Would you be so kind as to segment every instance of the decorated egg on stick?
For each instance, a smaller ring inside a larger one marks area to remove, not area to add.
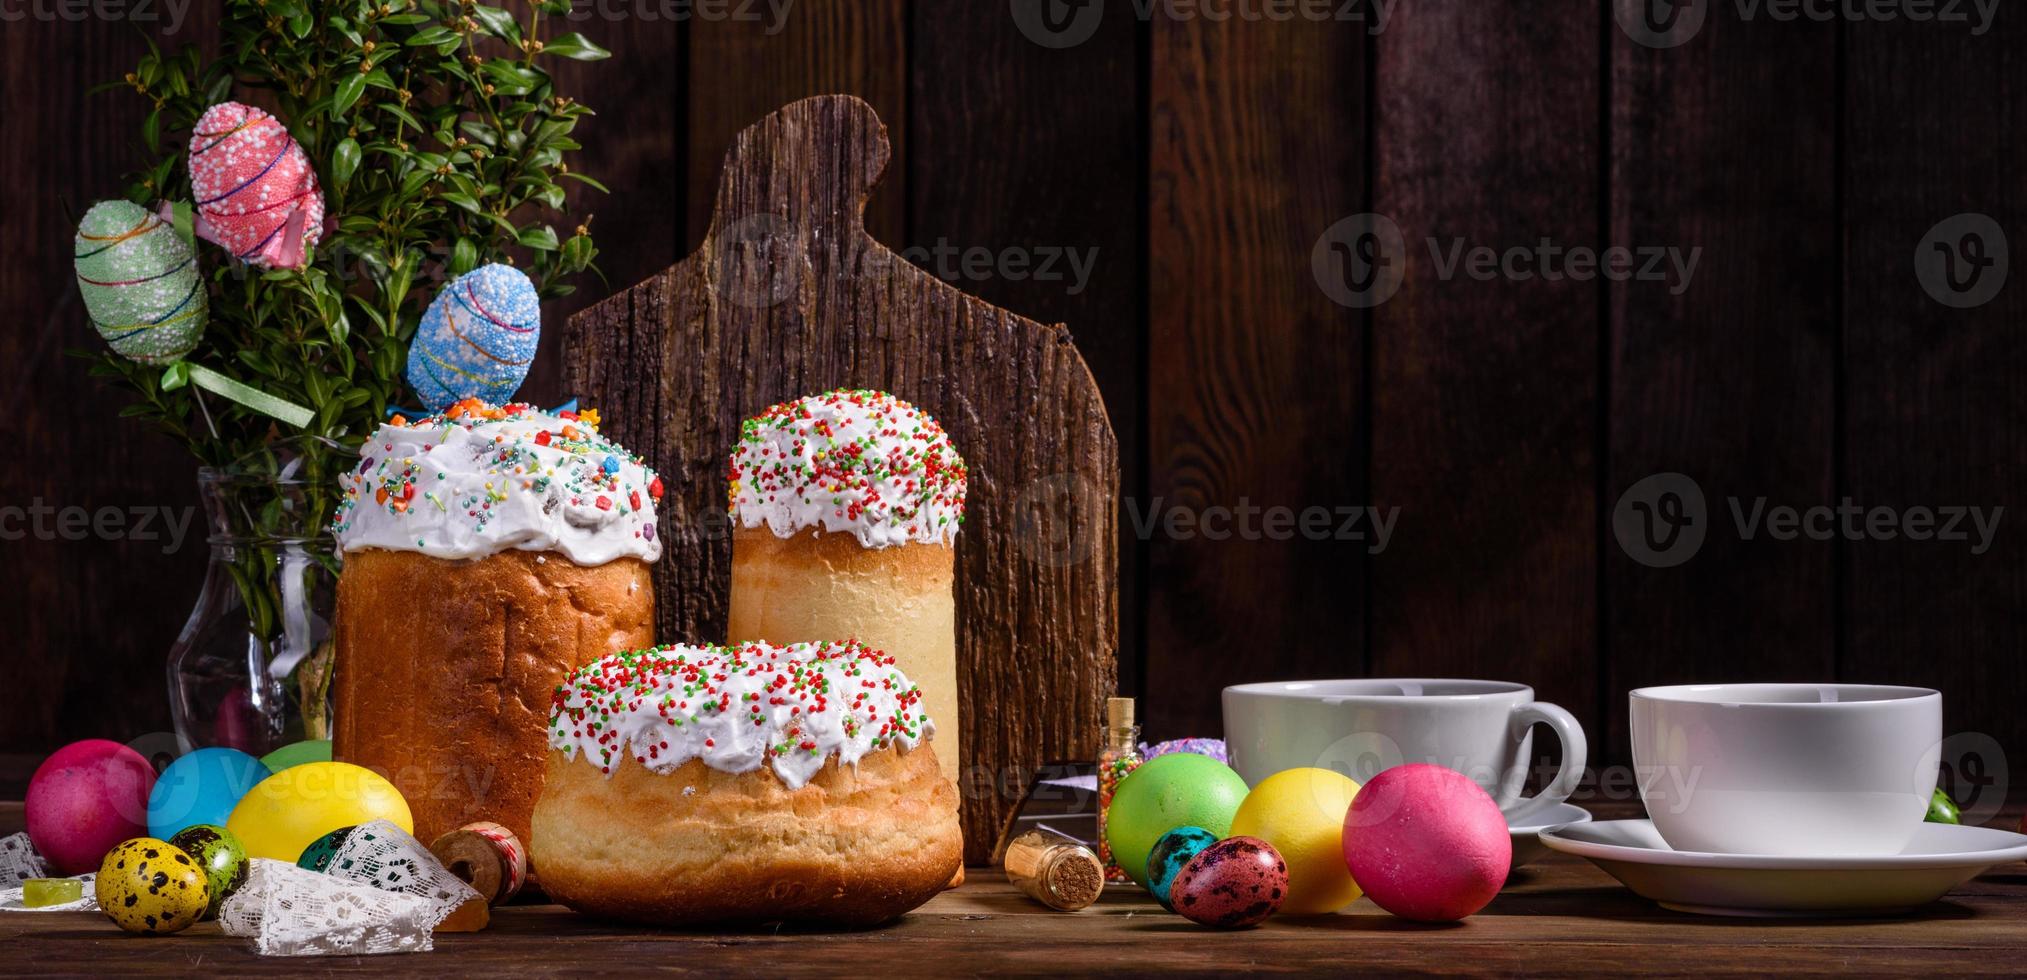
[[[304,152],[280,121],[262,109],[235,102],[225,102],[209,107],[194,128],[189,146],[188,166],[199,219],[195,234],[228,250],[240,260],[265,267],[294,268],[302,266],[306,250],[321,238],[325,207],[317,177]]]
[[[207,297],[192,247],[168,223],[136,204],[119,200],[96,203],[83,217],[74,242],[74,271],[84,306],[99,333],[119,356],[148,364],[166,363],[183,357],[196,346],[207,319]]]
[[[495,263],[480,267],[454,280],[440,291],[426,311],[410,349],[406,377],[430,411],[440,411],[465,398],[476,398],[496,405],[509,402],[526,377],[536,352],[540,334],[540,304],[534,285],[524,273],[510,266]]]

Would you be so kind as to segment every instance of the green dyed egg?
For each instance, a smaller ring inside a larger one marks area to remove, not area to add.
[[[239,839],[227,829],[218,825],[200,824],[183,829],[168,840],[170,844],[188,854],[197,861],[207,877],[209,900],[204,919],[215,918],[223,902],[246,883],[250,867],[249,857]]]
[[[1147,859],[1157,840],[1178,827],[1200,827],[1219,839],[1229,835],[1232,820],[1249,788],[1233,769],[1206,756],[1189,753],[1174,753],[1149,760],[1131,772],[1117,785],[1106,819],[1106,838],[1117,864],[1139,885],[1148,886]]]
[[[331,762],[333,757],[331,740],[319,739],[295,742],[277,749],[262,757],[260,761],[273,773],[297,766],[315,762]]]
[[[339,850],[359,828],[355,825],[338,828],[326,834],[315,841],[304,850],[296,862],[299,867],[321,873],[328,871]]]
[[[119,355],[145,364],[165,363],[182,357],[196,346],[207,317],[207,299],[194,250],[170,225],[137,204],[126,201],[104,201],[93,206],[82,219],[74,244],[74,271],[87,312],[102,336]]]

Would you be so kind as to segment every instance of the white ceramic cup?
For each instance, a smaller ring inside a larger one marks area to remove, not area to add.
[[[1942,732],[1940,693],[1926,688],[1845,684],[1726,684],[1655,687],[1631,691],[1629,716],[1633,756],[1642,800],[1658,832],[1674,850],[1787,856],[1876,855],[1900,853],[1922,823],[1937,780]]]
[[[1226,739],[1235,769],[1250,786],[1286,769],[1312,767],[1335,770],[1361,783],[1387,768],[1408,763],[1434,763],[1462,772],[1485,789],[1513,825],[1568,798],[1583,774],[1588,745],[1581,725],[1562,707],[1535,701],[1531,687],[1510,682],[1448,679],[1349,679],[1245,684],[1224,688],[1222,699]],[[1564,748],[1561,769],[1539,794],[1521,797],[1531,759],[1532,727],[1545,724],[1556,732]]]

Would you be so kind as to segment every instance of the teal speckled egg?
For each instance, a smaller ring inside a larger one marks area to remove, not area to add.
[[[1147,859],[1148,889],[1165,910],[1174,911],[1170,895],[1172,884],[1183,867],[1199,853],[1217,842],[1217,836],[1200,827],[1184,826],[1167,832],[1156,842]]]
[[[87,311],[101,336],[121,356],[146,364],[164,363],[182,358],[196,346],[207,318],[207,297],[194,250],[170,225],[138,205],[124,200],[99,202],[83,218],[74,241],[74,266],[77,283]]]

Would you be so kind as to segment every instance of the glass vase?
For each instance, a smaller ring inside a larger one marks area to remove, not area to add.
[[[199,470],[199,484],[209,530],[210,557],[196,606],[170,652],[167,673],[172,716],[182,750],[223,745],[260,756],[292,741],[329,737],[332,658],[331,626],[339,561],[328,525],[333,485],[321,479],[295,478],[296,466],[273,473],[231,471],[207,467]]]

